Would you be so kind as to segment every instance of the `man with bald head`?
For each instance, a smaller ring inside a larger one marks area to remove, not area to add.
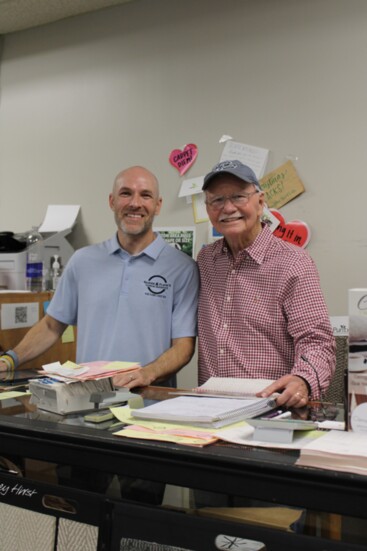
[[[66,267],[44,318],[32,328],[14,350],[19,365],[33,359],[49,348],[60,336],[68,325],[78,325],[77,350],[77,363],[101,360],[113,361],[118,360],[139,362],[143,367],[132,376],[124,374],[114,377],[115,386],[125,386],[129,388],[157,383],[174,386],[176,372],[190,361],[195,348],[198,277],[196,264],[190,257],[168,245],[152,228],[155,216],[159,214],[162,203],[157,179],[150,171],[142,167],[134,166],[120,172],[115,179],[112,191],[109,196],[109,204],[117,224],[117,233],[107,241],[80,249],[73,254]],[[0,371],[6,371],[7,365],[0,361]]]
[[[67,264],[46,314],[27,334],[11,353],[17,365],[30,361],[51,347],[62,334],[68,325],[76,325],[78,330],[76,363],[90,362],[98,360],[139,362],[142,367],[131,375],[121,374],[114,378],[114,385],[130,388],[152,384],[175,385],[175,374],[190,361],[195,349],[198,284],[198,272],[194,259],[167,244],[161,236],[153,231],[153,221],[160,211],[162,203],[157,179],[148,169],[138,166],[134,166],[120,172],[116,177],[108,200],[117,225],[117,232],[106,241],[77,250]],[[9,367],[0,359],[0,371],[6,371]]]

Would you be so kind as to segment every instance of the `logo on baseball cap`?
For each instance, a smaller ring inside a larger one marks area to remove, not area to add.
[[[203,191],[207,189],[210,184],[215,177],[221,174],[229,173],[237,177],[245,182],[254,184],[256,188],[260,191],[262,191],[260,185],[254,172],[251,168],[237,160],[230,160],[226,161],[223,161],[215,165],[210,173],[207,174],[204,178],[204,182],[202,188]]]

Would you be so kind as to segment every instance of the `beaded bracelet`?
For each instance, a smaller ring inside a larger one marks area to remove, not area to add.
[[[12,358],[14,365],[14,369],[17,369],[19,366],[19,359],[17,354],[12,350],[7,350],[5,353],[5,355],[9,356]]]
[[[4,354],[0,357],[0,361],[2,361],[6,364],[7,368],[6,372],[5,373],[5,380],[8,381],[12,381],[14,380],[15,370],[14,362],[11,356]]]
[[[8,373],[9,372],[13,372],[15,370],[15,366],[13,358],[9,355],[7,354],[3,354],[2,356],[1,354],[0,360],[4,362],[6,364]]]

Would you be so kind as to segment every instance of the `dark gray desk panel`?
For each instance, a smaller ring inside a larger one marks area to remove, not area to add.
[[[77,427],[14,417],[0,416],[0,454],[11,454],[70,465],[83,466],[87,465],[103,471],[134,476],[181,486],[256,498],[276,503],[298,506],[366,518],[367,477],[333,471],[294,466],[298,452],[222,445],[218,445],[202,448],[192,448],[166,443],[121,439],[108,432],[82,427]]]

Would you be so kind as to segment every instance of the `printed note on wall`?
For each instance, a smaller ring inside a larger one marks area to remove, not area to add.
[[[237,160],[250,167],[254,171],[257,178],[261,178],[264,174],[268,158],[269,150],[255,146],[229,140],[226,142],[221,155],[220,161],[233,160]]]

